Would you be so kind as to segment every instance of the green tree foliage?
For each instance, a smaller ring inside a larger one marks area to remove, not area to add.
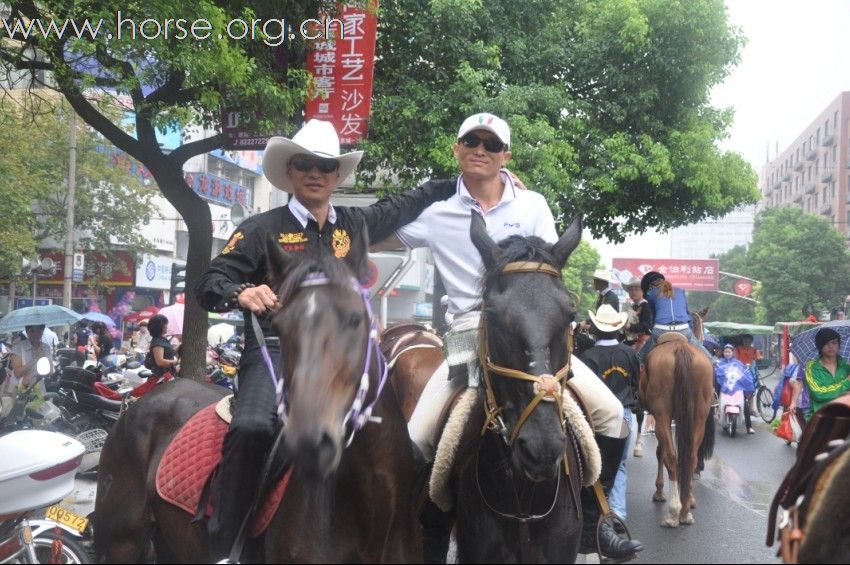
[[[189,233],[186,288],[187,295],[182,352],[187,375],[202,375],[206,338],[206,314],[195,301],[193,288],[209,261],[212,243],[210,208],[183,180],[182,165],[190,158],[223,146],[224,134],[202,137],[210,129],[218,129],[222,109],[239,108],[244,126],[266,131],[284,129],[288,134],[294,128],[293,117],[303,105],[308,81],[307,72],[297,69],[304,61],[304,42],[298,36],[292,43],[271,38],[277,30],[271,25],[268,37],[258,33],[254,39],[236,39],[226,35],[227,23],[235,18],[269,20],[284,17],[296,22],[316,15],[323,2],[287,0],[267,1],[200,0],[192,3],[157,0],[135,1],[117,0],[39,0],[13,0],[5,3],[10,7],[9,20],[55,22],[103,19],[104,23],[97,37],[33,33],[0,42],[0,64],[8,73],[31,73],[18,86],[48,86],[62,93],[79,116],[121,150],[147,166],[159,188],[185,220]],[[193,138],[168,154],[158,145],[155,128],[182,128],[195,125]],[[132,113],[133,131],[131,135],[96,102],[114,97]],[[207,37],[180,36],[174,22],[182,18],[184,31],[195,21],[212,29]],[[159,33],[149,24],[146,38],[140,35],[139,26],[149,17],[162,23],[171,18],[171,34]],[[122,19],[136,24],[136,34],[127,23],[119,39],[115,25],[119,10]],[[44,85],[43,72],[51,78]],[[275,51],[271,45],[281,43]]]
[[[69,151],[70,107],[55,100],[43,100],[38,110],[27,107],[27,98],[16,100],[10,97],[0,100],[0,170],[6,180],[3,189],[13,193],[13,198],[19,198],[27,204],[13,218],[4,238],[28,238],[35,242],[51,241],[61,247],[65,239],[65,219],[68,202],[67,182]],[[75,202],[76,248],[107,254],[117,243],[136,253],[149,250],[152,245],[137,233],[138,225],[149,222],[152,210],[151,200],[156,188],[143,186],[139,178],[131,175],[126,165],[122,167],[112,145],[84,123],[77,121],[77,164]],[[14,274],[20,267],[19,257],[3,271]],[[32,246],[19,252],[31,256],[35,250]],[[130,165],[129,160],[124,157],[124,163]]]
[[[762,281],[757,312],[761,323],[771,324],[782,321],[794,321],[802,319],[801,310],[804,304],[811,304],[817,312],[841,306],[850,291],[850,254],[847,250],[845,236],[822,217],[808,214],[797,208],[775,208],[760,214],[756,221],[752,245],[749,250],[747,260],[750,271],[754,277]]]
[[[593,309],[596,298],[596,293],[592,285],[592,275],[600,266],[600,254],[588,241],[582,240],[576,249],[571,255],[563,272],[563,278],[566,288],[579,298],[576,302],[577,312],[577,320],[582,320],[586,318],[588,309]]]
[[[383,170],[411,184],[420,178],[446,176],[457,173],[450,149],[461,120],[474,112],[489,111],[505,118],[512,127],[512,169],[550,201],[562,221],[580,210],[593,234],[621,242],[627,234],[652,227],[669,228],[728,213],[738,205],[757,201],[756,174],[740,155],[719,150],[716,143],[727,135],[732,111],[712,108],[708,101],[710,88],[723,80],[737,60],[743,41],[738,31],[730,26],[722,0],[488,0],[398,0],[381,5],[373,113],[362,178],[371,182]]]

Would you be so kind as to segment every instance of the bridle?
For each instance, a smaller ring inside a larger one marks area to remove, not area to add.
[[[566,340],[566,364],[554,374],[533,375],[526,372],[497,365],[491,361],[483,305],[479,336],[479,348],[480,364],[485,386],[485,422],[481,432],[482,437],[489,429],[501,436],[509,447],[513,446],[523,425],[541,402],[555,402],[561,428],[566,434],[566,426],[562,402],[566,381],[570,374],[573,332],[571,326],[568,330]],[[524,409],[513,431],[509,431],[502,417],[503,407],[499,405],[491,379],[491,373],[506,378],[528,381],[534,383],[535,396]],[[508,263],[501,272],[508,274],[515,273],[542,273],[561,280],[561,273],[552,266],[541,262],[520,261]]]
[[[357,391],[342,423],[343,433],[346,437],[344,447],[350,446],[356,433],[371,422],[380,423],[382,418],[371,416],[388,378],[388,366],[380,352],[378,340],[378,322],[373,313],[369,299],[369,293],[352,277],[350,286],[360,297],[369,320],[369,332],[366,346],[364,366]],[[261,352],[272,380],[275,386],[278,408],[278,415],[285,428],[288,411],[288,398],[283,378],[275,373],[256,315],[252,314],[253,329],[261,346]],[[333,281],[323,273],[319,272],[307,276],[297,289],[331,285]],[[371,401],[367,403],[367,397],[371,389],[370,368],[374,357],[380,377],[377,388]]]

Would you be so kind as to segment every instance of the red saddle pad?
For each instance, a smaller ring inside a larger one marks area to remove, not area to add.
[[[221,449],[224,437],[229,427],[228,423],[217,417],[214,404],[199,411],[184,425],[166,449],[157,471],[156,482],[157,492],[161,498],[180,508],[194,516],[199,505],[203,488],[208,478],[221,459]],[[282,499],[291,474],[291,467],[263,502],[252,520],[250,535],[255,538],[264,532],[276,511]],[[206,517],[211,516],[213,508],[210,502],[206,509]]]

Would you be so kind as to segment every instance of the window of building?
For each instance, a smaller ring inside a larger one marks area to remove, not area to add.
[[[820,144],[820,134],[821,130],[819,127],[816,131],[815,143],[815,147],[816,146]]]
[[[834,115],[833,124],[833,128],[836,129],[838,128],[838,116],[839,112],[837,111],[835,111]]]

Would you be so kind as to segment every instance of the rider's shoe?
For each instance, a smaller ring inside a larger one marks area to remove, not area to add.
[[[634,539],[629,540],[619,536],[609,520],[604,520],[599,529],[599,547],[596,546],[596,539],[590,536],[582,535],[579,552],[584,554],[600,552],[600,561],[626,561],[635,557],[637,553],[644,549],[643,544],[639,541]]]

